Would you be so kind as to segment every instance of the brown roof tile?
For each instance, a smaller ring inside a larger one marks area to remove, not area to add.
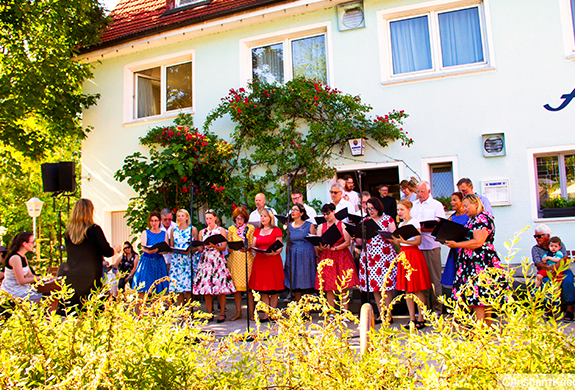
[[[289,2],[294,0],[212,0],[209,4],[205,4],[194,7],[182,7],[181,10],[175,9],[169,10],[165,0],[121,0],[110,15],[114,21],[101,36],[102,43],[98,47],[111,45],[138,37],[186,25],[198,23],[211,19],[276,3]],[[173,0],[167,0],[173,4]]]

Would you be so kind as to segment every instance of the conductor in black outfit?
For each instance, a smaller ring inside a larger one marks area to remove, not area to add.
[[[93,220],[94,207],[90,199],[80,199],[74,205],[65,234],[65,241],[68,258],[61,270],[61,275],[66,276],[66,283],[73,288],[75,292],[69,303],[70,306],[77,305],[81,307],[93,288],[98,288],[102,286],[103,266],[104,257],[111,257],[120,252],[120,244],[113,249],[106,239],[100,226],[96,225]]]
[[[382,203],[384,207],[384,213],[388,215],[397,223],[397,204],[395,198],[389,196],[389,186],[385,184],[381,184],[378,188],[379,194],[380,194],[379,198]]]

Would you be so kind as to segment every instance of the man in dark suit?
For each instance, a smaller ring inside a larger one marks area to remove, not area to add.
[[[393,220],[397,222],[396,218],[397,216],[397,205],[396,201],[393,197],[389,196],[389,185],[381,184],[378,188],[380,196],[379,197],[384,207],[385,214],[389,215]]]

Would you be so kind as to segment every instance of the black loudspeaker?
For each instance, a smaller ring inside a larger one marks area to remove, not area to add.
[[[59,162],[59,191],[66,192],[74,192],[76,183],[75,178],[76,178],[75,171],[75,162]]]
[[[46,192],[75,192],[75,162],[60,162],[58,163],[44,163],[41,167],[42,171],[43,191]]]

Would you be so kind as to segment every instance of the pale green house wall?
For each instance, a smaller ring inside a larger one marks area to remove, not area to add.
[[[245,26],[229,23],[234,28],[144,50],[120,50],[118,55],[106,54],[96,66],[93,79],[85,84],[85,92],[102,94],[97,106],[84,112],[84,124],[95,127],[83,145],[83,176],[91,174],[91,180],[83,182],[82,193],[95,202],[98,222],[109,229],[109,212],[125,209],[133,192],[126,184],[115,181],[112,174],[121,167],[124,157],[138,150],[145,152],[138,144],[138,137],[143,136],[150,127],[170,123],[173,118],[124,124],[124,65],[173,53],[193,49],[195,109],[194,122],[200,128],[206,116],[230,90],[245,85],[240,65],[241,39],[322,23],[328,27],[329,70],[332,86],[348,93],[361,95],[363,100],[374,107],[374,113],[383,114],[393,109],[404,110],[410,115],[404,126],[416,143],[409,149],[395,143],[381,151],[367,147],[366,156],[352,159],[346,147],[345,157],[335,162],[342,170],[397,166],[401,179],[414,175],[408,166],[424,179],[428,174],[427,159],[446,159],[453,162],[455,181],[461,177],[470,177],[480,193],[482,180],[510,179],[512,205],[495,208],[497,230],[496,247],[504,254],[503,242],[521,227],[543,222],[536,217],[536,181],[533,169],[533,150],[542,153],[544,147],[575,150],[575,134],[574,130],[575,102],[559,112],[546,111],[542,105],[559,106],[561,94],[570,93],[575,86],[575,62],[568,58],[565,27],[567,0],[532,0],[484,1],[491,70],[382,86],[382,62],[386,60],[386,52],[381,50],[383,21],[380,11],[420,2],[364,0],[366,28],[343,32],[338,31],[335,1],[319,2],[328,8],[270,20],[261,17],[259,23]],[[481,147],[481,134],[505,132],[507,156],[484,159]],[[574,218],[544,220],[565,242],[568,248],[575,248]],[[310,188],[310,196],[328,202],[328,185],[321,183]],[[230,121],[220,120],[212,130],[225,137],[234,126]],[[530,231],[519,245],[527,250],[533,244]],[[446,1],[433,1],[426,4],[441,6]]]

